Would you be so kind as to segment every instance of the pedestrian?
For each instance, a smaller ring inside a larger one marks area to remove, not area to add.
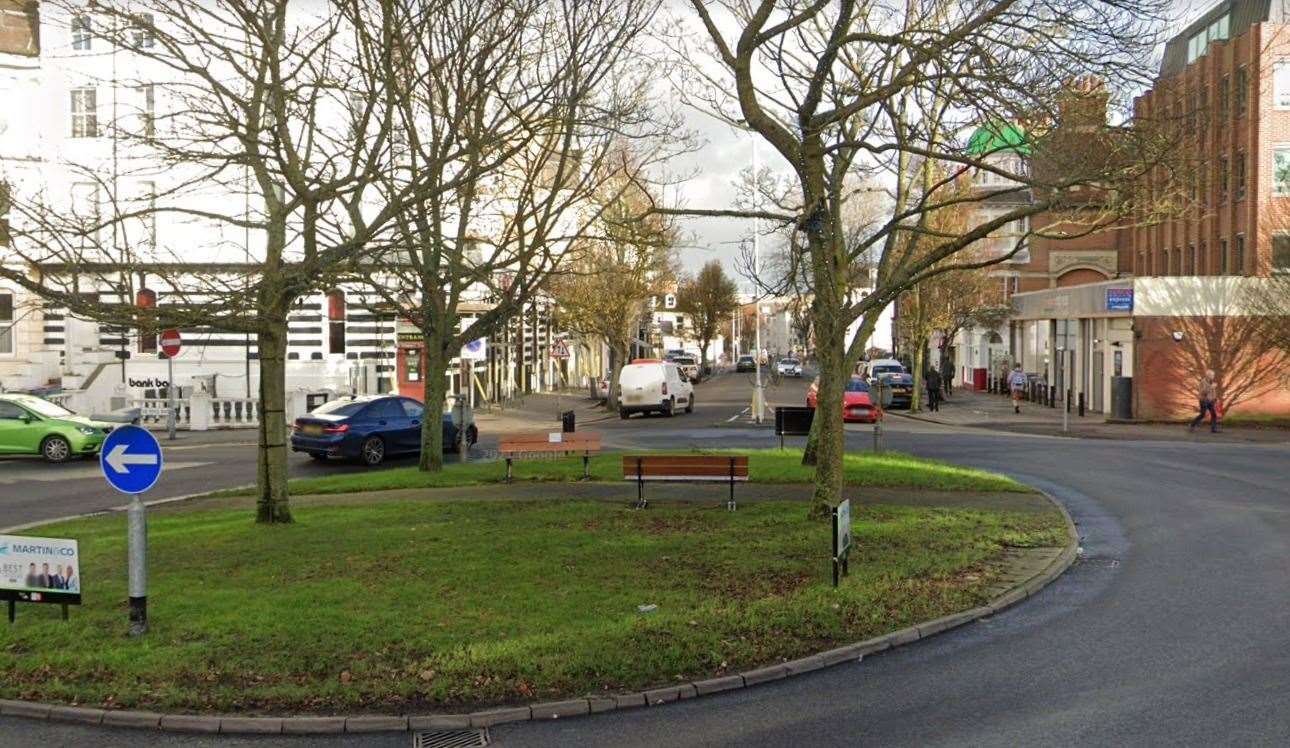
[[[928,407],[930,411],[938,411],[941,395],[941,385],[942,387],[941,375],[937,372],[935,368],[930,368],[925,375],[925,384],[927,393]]]
[[[946,360],[942,368],[941,377],[943,384],[945,397],[949,398],[952,394],[952,386],[954,370],[953,362]]]
[[[1021,364],[1016,364],[1012,372],[1008,378],[1008,383],[1011,393],[1014,409],[1014,413],[1020,414],[1020,404],[1024,390],[1027,384],[1027,378],[1025,374],[1022,370]]]
[[[1198,384],[1197,390],[1199,405],[1199,412],[1196,418],[1189,424],[1189,431],[1193,431],[1204,419],[1207,412],[1210,416],[1210,427],[1211,433],[1218,433],[1218,417],[1216,408],[1217,394],[1215,379],[1215,373],[1212,369],[1206,371]]]

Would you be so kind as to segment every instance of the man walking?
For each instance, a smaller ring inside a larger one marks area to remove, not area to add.
[[[929,368],[925,375],[925,384],[929,411],[938,411],[941,397],[941,390],[942,382],[940,373],[934,368]]]
[[[1014,413],[1020,414],[1020,404],[1023,393],[1027,384],[1026,374],[1022,371],[1022,367],[1019,363],[1014,366],[1013,372],[1008,376],[1008,382],[1014,407]]]
[[[1206,370],[1198,385],[1199,414],[1189,425],[1189,431],[1193,431],[1204,419],[1207,412],[1210,416],[1210,427],[1211,433],[1218,433],[1218,418],[1216,408],[1217,392],[1215,380],[1215,372],[1211,370]]]

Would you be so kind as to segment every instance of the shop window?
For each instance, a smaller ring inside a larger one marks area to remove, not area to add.
[[[14,333],[15,319],[14,295],[7,293],[0,293],[0,355],[12,355],[15,351],[15,337]]]
[[[1284,233],[1273,234],[1272,241],[1272,272],[1279,274],[1290,273],[1290,234]],[[3,307],[0,305],[0,325],[3,325]],[[0,343],[0,352],[3,352],[3,347]]]
[[[334,354],[342,354],[346,352],[345,341],[346,301],[344,292],[340,290],[333,290],[328,295],[328,352]]]
[[[157,349],[157,333],[155,320],[156,298],[156,293],[149,289],[141,289],[136,296],[136,306],[138,310],[138,352],[143,353],[155,353]]]
[[[423,376],[422,372],[421,349],[413,348],[404,349],[405,371],[405,381],[410,382],[421,382]]]

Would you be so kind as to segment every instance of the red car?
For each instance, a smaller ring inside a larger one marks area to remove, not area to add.
[[[843,408],[843,418],[845,422],[875,423],[883,417],[882,409],[871,401],[869,385],[861,377],[852,377],[848,382],[844,391]],[[806,401],[807,407],[817,408],[818,377],[811,385],[807,392]]]

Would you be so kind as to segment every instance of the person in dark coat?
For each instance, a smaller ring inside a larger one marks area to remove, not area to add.
[[[931,411],[938,411],[941,395],[942,379],[940,373],[933,368],[930,368],[925,375],[925,383],[927,394],[928,409]]]

